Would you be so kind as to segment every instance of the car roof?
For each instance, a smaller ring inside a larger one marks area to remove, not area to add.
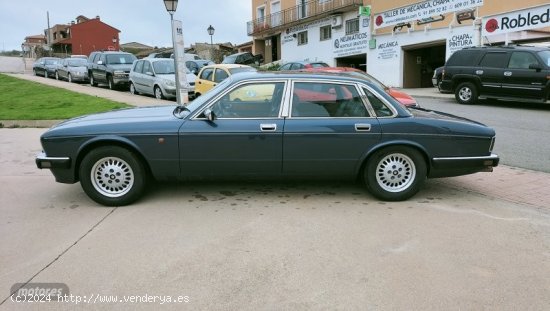
[[[334,72],[310,72],[302,71],[291,70],[287,71],[260,71],[242,72],[232,76],[233,81],[238,81],[246,79],[262,79],[285,78],[302,79],[306,80],[308,79],[331,80],[337,79],[340,80],[344,80],[352,82],[359,82],[366,83],[369,85],[375,85],[367,80],[359,78],[349,75],[342,75],[338,73]]]
[[[462,50],[500,50],[498,51],[507,50],[519,50],[540,51],[546,51],[550,50],[549,48],[536,46],[520,45],[510,45],[506,46],[489,46],[471,47],[467,47]]]
[[[224,68],[229,69],[234,68],[249,67],[254,68],[252,67],[247,65],[235,64],[212,64],[214,65],[210,65],[203,67],[203,69],[208,68]]]

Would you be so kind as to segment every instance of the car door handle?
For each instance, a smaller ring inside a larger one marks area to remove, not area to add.
[[[355,130],[358,131],[369,131],[371,130],[371,126],[370,124],[362,123],[357,123],[359,124],[355,124]]]
[[[260,125],[261,131],[266,132],[271,132],[276,131],[277,127],[277,125],[275,124],[262,124]]]
[[[512,76],[512,72],[510,71],[506,71],[503,73],[505,74],[503,75],[508,77]]]

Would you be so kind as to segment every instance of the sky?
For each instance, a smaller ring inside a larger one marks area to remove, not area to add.
[[[69,23],[80,15],[92,18],[100,16],[101,21],[121,31],[120,38],[120,43],[137,42],[152,46],[164,47],[172,46],[170,16],[167,11],[162,0],[0,0],[0,51],[21,50],[21,46],[26,36],[42,34],[47,27],[47,12],[49,12],[50,26]],[[234,44],[241,44],[253,39],[247,35],[246,23],[251,20],[251,0],[179,0],[174,19],[182,21],[183,25],[184,43],[186,47],[197,42],[211,42],[207,30],[210,24],[216,29],[212,38],[214,43],[221,43],[230,42]]]

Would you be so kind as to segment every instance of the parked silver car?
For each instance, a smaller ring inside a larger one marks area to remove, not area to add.
[[[74,82],[78,81],[83,82],[89,81],[88,80],[87,59],[79,58],[64,58],[61,63],[56,70],[55,74],[56,80],[66,80],[69,82]]]
[[[140,93],[152,95],[159,99],[167,98],[172,99],[176,98],[175,69],[175,64],[173,59],[165,58],[147,58],[135,61],[129,74],[130,86],[130,92],[133,94],[138,94]],[[194,98],[195,88],[195,83],[196,75],[192,73],[186,68],[186,77],[189,84],[188,92],[190,98]]]

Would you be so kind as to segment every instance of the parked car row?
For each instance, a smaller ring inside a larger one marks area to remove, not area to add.
[[[90,85],[96,86],[100,83],[107,84],[110,89],[121,88],[128,88],[131,94],[138,94],[151,95],[158,99],[176,99],[175,65],[173,55],[166,53],[153,53],[144,59],[138,60],[133,54],[117,51],[98,51],[91,53],[87,60],[80,58],[68,58],[63,60],[55,58],[45,58],[36,62],[46,68],[46,63],[53,64],[50,72],[59,80],[66,80],[70,82],[81,81],[89,81]],[[219,83],[236,73],[243,72],[258,71],[253,67],[242,64],[228,63],[232,61],[246,62],[243,58],[250,59],[252,53],[237,53],[234,57],[226,58],[227,63],[215,64],[211,61],[200,59],[196,54],[186,54],[186,76],[188,93],[190,99],[203,95]],[[378,86],[405,106],[410,107],[418,107],[416,100],[407,94],[386,86],[376,79],[363,71],[347,67],[330,67],[325,62],[292,61],[284,64],[278,69],[282,71],[303,70],[301,71],[340,73],[364,79]],[[42,72],[37,65],[36,74],[43,72],[45,76],[50,75],[45,68]],[[258,94],[262,94],[263,90],[258,90]],[[258,59],[253,62],[257,63]]]

